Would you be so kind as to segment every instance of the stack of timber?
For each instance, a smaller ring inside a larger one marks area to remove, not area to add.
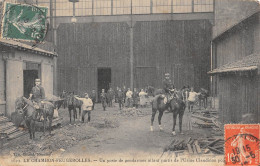
[[[0,148],[2,148],[5,143],[9,140],[11,140],[19,137],[26,134],[28,132],[26,132],[22,129],[15,126],[14,123],[13,123],[7,118],[3,116],[0,116],[0,138],[1,136],[0,141]]]
[[[224,154],[224,145],[225,143],[223,137],[221,138],[222,137],[218,138],[208,138],[203,140],[199,140],[205,144],[201,147],[204,149],[204,153],[206,154],[211,152],[215,154]]]
[[[168,151],[170,153],[174,153],[174,154],[176,157],[182,155],[186,153],[187,154],[202,154],[202,150],[199,141],[196,139],[192,139],[190,136],[187,140],[181,139],[173,139],[173,140],[170,145],[166,146],[163,151],[163,154]]]
[[[28,133],[27,129],[22,127],[18,127],[10,120],[6,117],[2,116],[0,116],[0,148],[1,148],[11,140],[18,138]],[[60,118],[55,118],[57,119],[53,119],[52,126],[54,128],[60,125],[62,119]],[[37,122],[38,124],[42,126],[43,123],[41,122]],[[37,124],[36,125],[37,127]]]
[[[204,128],[211,128],[215,130],[220,130],[221,126],[220,122],[217,121],[218,116],[217,115],[217,111],[213,110],[198,110],[200,111],[192,112],[194,113],[190,116],[193,118],[193,122],[195,123],[197,127]]]
[[[168,151],[168,157],[170,153],[170,155],[174,155],[175,157],[186,154],[191,155],[210,154],[208,153],[215,154],[224,154],[224,140],[221,138],[214,138],[196,139],[192,139],[190,136],[186,141],[183,139],[173,139],[173,140],[170,145],[166,146],[163,150],[163,152],[162,157],[166,151],[167,153]]]

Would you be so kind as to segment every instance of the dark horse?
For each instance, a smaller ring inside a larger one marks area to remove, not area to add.
[[[23,115],[23,117],[28,128],[29,129],[30,139],[34,139],[35,137],[35,122],[37,118],[37,112],[34,106],[32,101],[24,97],[20,97],[16,99],[15,103],[16,107],[16,111]],[[54,112],[54,108],[55,108],[53,104],[47,101],[45,101],[42,103],[43,107],[41,113],[44,119],[43,122],[43,126],[44,130],[43,131],[43,135],[45,135],[46,124],[47,118],[49,121],[49,134],[51,134],[52,121]]]
[[[73,110],[73,113],[74,123],[76,118],[77,120],[77,112],[76,108],[80,109],[79,110],[79,118],[81,114],[81,107],[83,103],[81,102],[83,101],[78,100],[75,98],[73,93],[70,93],[67,98],[67,103],[70,119],[70,124],[71,122],[71,110]]]
[[[153,123],[156,112],[159,111],[158,121],[160,130],[162,130],[161,123],[161,119],[165,110],[170,109],[170,113],[171,111],[173,114],[173,125],[172,134],[175,135],[176,135],[175,130],[177,115],[179,115],[179,125],[180,133],[183,134],[182,131],[182,121],[185,109],[186,106],[184,101],[183,100],[182,91],[175,91],[175,97],[171,97],[169,100],[171,101],[166,103],[166,99],[165,95],[161,95],[161,94],[155,96],[154,100],[152,102],[152,108],[151,127],[151,131],[153,131]]]

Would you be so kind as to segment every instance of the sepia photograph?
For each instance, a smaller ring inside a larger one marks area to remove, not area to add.
[[[95,165],[102,166],[127,165],[212,166],[260,166],[260,0],[0,0],[0,21],[1,25],[0,36],[0,166],[48,166]]]

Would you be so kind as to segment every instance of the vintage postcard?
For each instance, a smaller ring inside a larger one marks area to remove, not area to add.
[[[259,0],[1,0],[0,5],[1,24],[0,47],[0,166],[52,165],[56,166],[85,165],[171,165],[226,166],[260,166],[260,135],[260,4]]]

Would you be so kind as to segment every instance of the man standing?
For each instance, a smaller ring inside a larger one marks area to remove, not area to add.
[[[125,84],[122,89],[123,95],[123,107],[126,102],[126,96],[127,90]]]
[[[93,89],[91,94],[90,95],[90,99],[91,99],[93,103],[92,110],[94,110],[94,108],[96,100],[96,93],[94,89]]]
[[[191,91],[189,92],[188,99],[188,106],[189,112],[192,112],[194,104],[197,99],[198,95],[200,95],[200,93],[197,93],[195,92],[193,87],[191,87]]]
[[[120,110],[121,110],[123,102],[123,98],[124,96],[122,91],[121,88],[119,88],[117,94],[119,106]]]
[[[108,93],[107,91],[108,102],[108,106],[111,107],[112,107],[112,103],[114,99],[114,92],[112,88],[109,88]]]
[[[85,93],[85,98],[80,98],[76,96],[74,96],[75,98],[83,102],[83,104],[81,106],[81,110],[83,111],[82,114],[82,123],[84,123],[84,118],[86,113],[88,113],[88,122],[90,122],[90,116],[93,104],[92,100],[90,99],[87,93]]]
[[[139,98],[139,93],[138,93],[136,88],[134,88],[133,97],[133,107],[138,108]]]
[[[34,107],[36,108],[37,113],[36,117],[39,121],[41,116],[40,114],[41,102],[44,98],[45,100],[45,93],[44,88],[39,84],[41,84],[41,80],[39,79],[35,79],[35,85],[32,89],[31,94],[30,92],[30,96],[29,98],[35,103]]]
[[[106,110],[106,106],[107,102],[106,104],[107,96],[104,89],[102,89],[102,91],[100,95],[100,97],[103,108],[104,112]]]
[[[133,94],[131,90],[130,89],[129,87],[128,90],[126,93],[126,104],[127,102],[126,107],[130,107],[131,106],[132,94]]]

